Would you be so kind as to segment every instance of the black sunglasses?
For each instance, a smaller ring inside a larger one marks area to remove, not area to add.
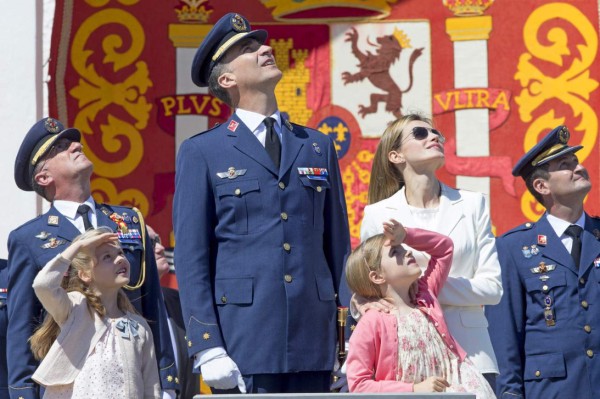
[[[442,133],[436,129],[432,128],[429,128],[421,126],[417,126],[412,129],[411,133],[413,138],[420,141],[425,139],[429,136],[429,132],[433,133],[433,134],[438,136],[438,141],[443,144],[446,140]],[[408,140],[411,136],[409,134],[401,143],[401,144]]]

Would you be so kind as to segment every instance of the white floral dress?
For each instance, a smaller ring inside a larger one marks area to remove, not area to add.
[[[406,314],[398,315],[398,373],[396,380],[408,383],[419,383],[432,376],[442,377],[450,383],[450,387],[445,392],[465,392],[475,394],[477,399],[492,399],[496,398],[491,388],[483,376],[467,358],[462,362],[447,346],[434,326],[420,310],[416,308]]]
[[[111,324],[94,348],[85,362],[82,369],[73,383],[68,385],[48,386],[42,399],[121,399],[125,397],[125,384],[122,352],[118,341],[121,337],[121,332],[116,328],[120,321],[128,323],[128,318],[124,317],[109,320]]]

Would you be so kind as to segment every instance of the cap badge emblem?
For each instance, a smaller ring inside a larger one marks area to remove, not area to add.
[[[244,32],[248,30],[246,24],[244,20],[239,14],[235,14],[232,18],[232,21],[231,19],[233,29],[239,32]]]
[[[560,143],[565,144],[567,143],[570,137],[570,134],[567,128],[563,126],[560,131],[559,130],[558,136]]]
[[[59,133],[60,129],[58,121],[52,118],[47,118],[44,123],[45,129],[49,132],[54,134]]]

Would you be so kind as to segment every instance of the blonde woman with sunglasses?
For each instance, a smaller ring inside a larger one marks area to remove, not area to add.
[[[442,167],[445,161],[444,146],[445,138],[437,129],[433,128],[431,120],[418,114],[410,114],[397,119],[386,128],[377,149],[372,169],[368,198],[361,227],[361,242],[383,231],[383,223],[391,218],[398,220],[405,226],[430,230],[449,236],[454,244],[453,260],[448,279],[439,297],[450,332],[465,350],[468,357],[494,388],[498,368],[487,329],[488,324],[484,314],[483,306],[498,304],[502,294],[500,270],[494,239],[491,229],[487,200],[482,194],[452,188],[440,182],[436,176],[436,171]],[[389,305],[384,301],[370,302],[358,297],[353,301],[361,314],[372,308],[389,312]],[[419,251],[412,251],[423,271],[427,267],[429,256]]]

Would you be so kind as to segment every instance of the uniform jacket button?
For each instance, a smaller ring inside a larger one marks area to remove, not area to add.
[[[589,308],[588,307],[588,305],[587,301],[584,300],[581,302],[581,306],[585,309]]]
[[[283,182],[279,182],[278,185],[281,190],[284,190],[286,187],[285,183]]]
[[[289,252],[291,248],[291,245],[288,243],[284,243],[283,246],[284,250]]]
[[[590,333],[592,329],[590,325],[585,325],[584,327],[584,331],[587,331],[585,332]]]
[[[288,283],[292,282],[293,279],[291,275],[287,274],[284,276],[284,280]]]
[[[591,358],[592,357],[594,356],[594,352],[590,349],[589,348],[586,352],[587,356]]]
[[[286,212],[282,212],[281,215],[281,219],[285,221],[286,220],[288,219],[288,216]]]
[[[537,377],[540,377],[541,375],[541,373],[538,369],[535,373],[536,378]]]
[[[222,296],[221,298],[221,302],[225,304],[226,302],[227,304],[227,298],[226,296]]]

